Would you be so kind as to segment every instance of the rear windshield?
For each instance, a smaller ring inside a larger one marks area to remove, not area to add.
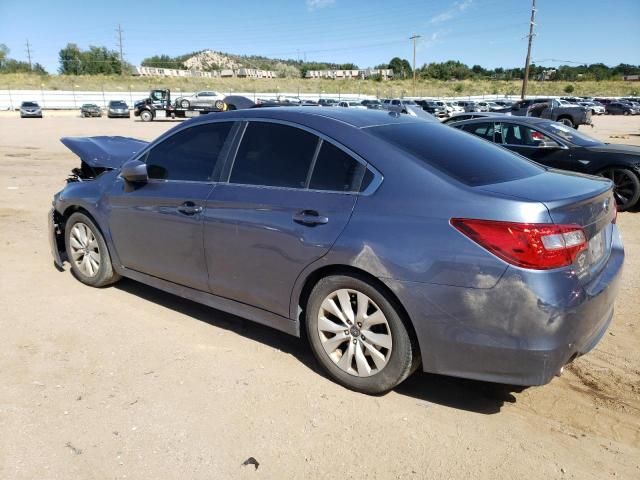
[[[420,160],[459,181],[471,186],[478,186],[505,182],[533,176],[543,173],[544,168],[489,142],[452,128],[425,123],[413,123],[409,124],[394,124],[368,128],[367,131],[416,157]]]

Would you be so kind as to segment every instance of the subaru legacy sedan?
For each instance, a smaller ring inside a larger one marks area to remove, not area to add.
[[[551,170],[465,132],[395,112],[315,107],[285,107],[216,113],[183,122],[151,143],[123,137],[62,138],[62,142],[82,159],[63,190],[55,195],[49,221],[52,252],[58,268],[66,261],[76,279],[99,288],[126,277],[297,336],[306,335],[315,356],[330,378],[349,388],[371,394],[385,393],[416,370],[511,384],[536,385],[548,383],[569,362],[596,346],[611,321],[624,258],[610,179]]]

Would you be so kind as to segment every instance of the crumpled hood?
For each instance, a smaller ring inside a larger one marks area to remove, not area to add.
[[[61,138],[61,142],[79,157],[84,162],[93,167],[99,167],[113,169],[118,168],[146,146],[148,142],[128,137],[116,136],[98,136],[94,137],[65,137]]]

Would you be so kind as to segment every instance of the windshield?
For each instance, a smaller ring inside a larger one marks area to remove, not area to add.
[[[415,101],[411,100],[403,100],[403,103],[406,105],[417,105]]]
[[[584,147],[598,145],[602,145],[601,141],[592,138],[572,128],[560,123],[548,121],[541,124],[550,132],[575,145]]]
[[[24,107],[38,107],[38,104],[35,102],[23,102],[22,105]]]
[[[545,172],[544,168],[489,142],[457,130],[432,123],[422,122],[418,123],[395,124],[366,128],[368,132],[407,152],[428,165],[459,181],[471,186],[479,186],[510,181],[533,176]]]
[[[121,101],[111,101],[110,104],[111,107],[116,108],[125,108],[127,107],[125,103]]]

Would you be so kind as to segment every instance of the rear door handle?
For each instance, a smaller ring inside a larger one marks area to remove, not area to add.
[[[317,211],[313,210],[304,210],[294,214],[293,217],[294,222],[307,226],[311,226],[327,224],[329,220],[326,216],[321,216]]]
[[[187,201],[180,205],[177,209],[178,212],[185,215],[190,216],[197,214],[202,212],[203,208],[202,206],[198,206],[193,202]]]

